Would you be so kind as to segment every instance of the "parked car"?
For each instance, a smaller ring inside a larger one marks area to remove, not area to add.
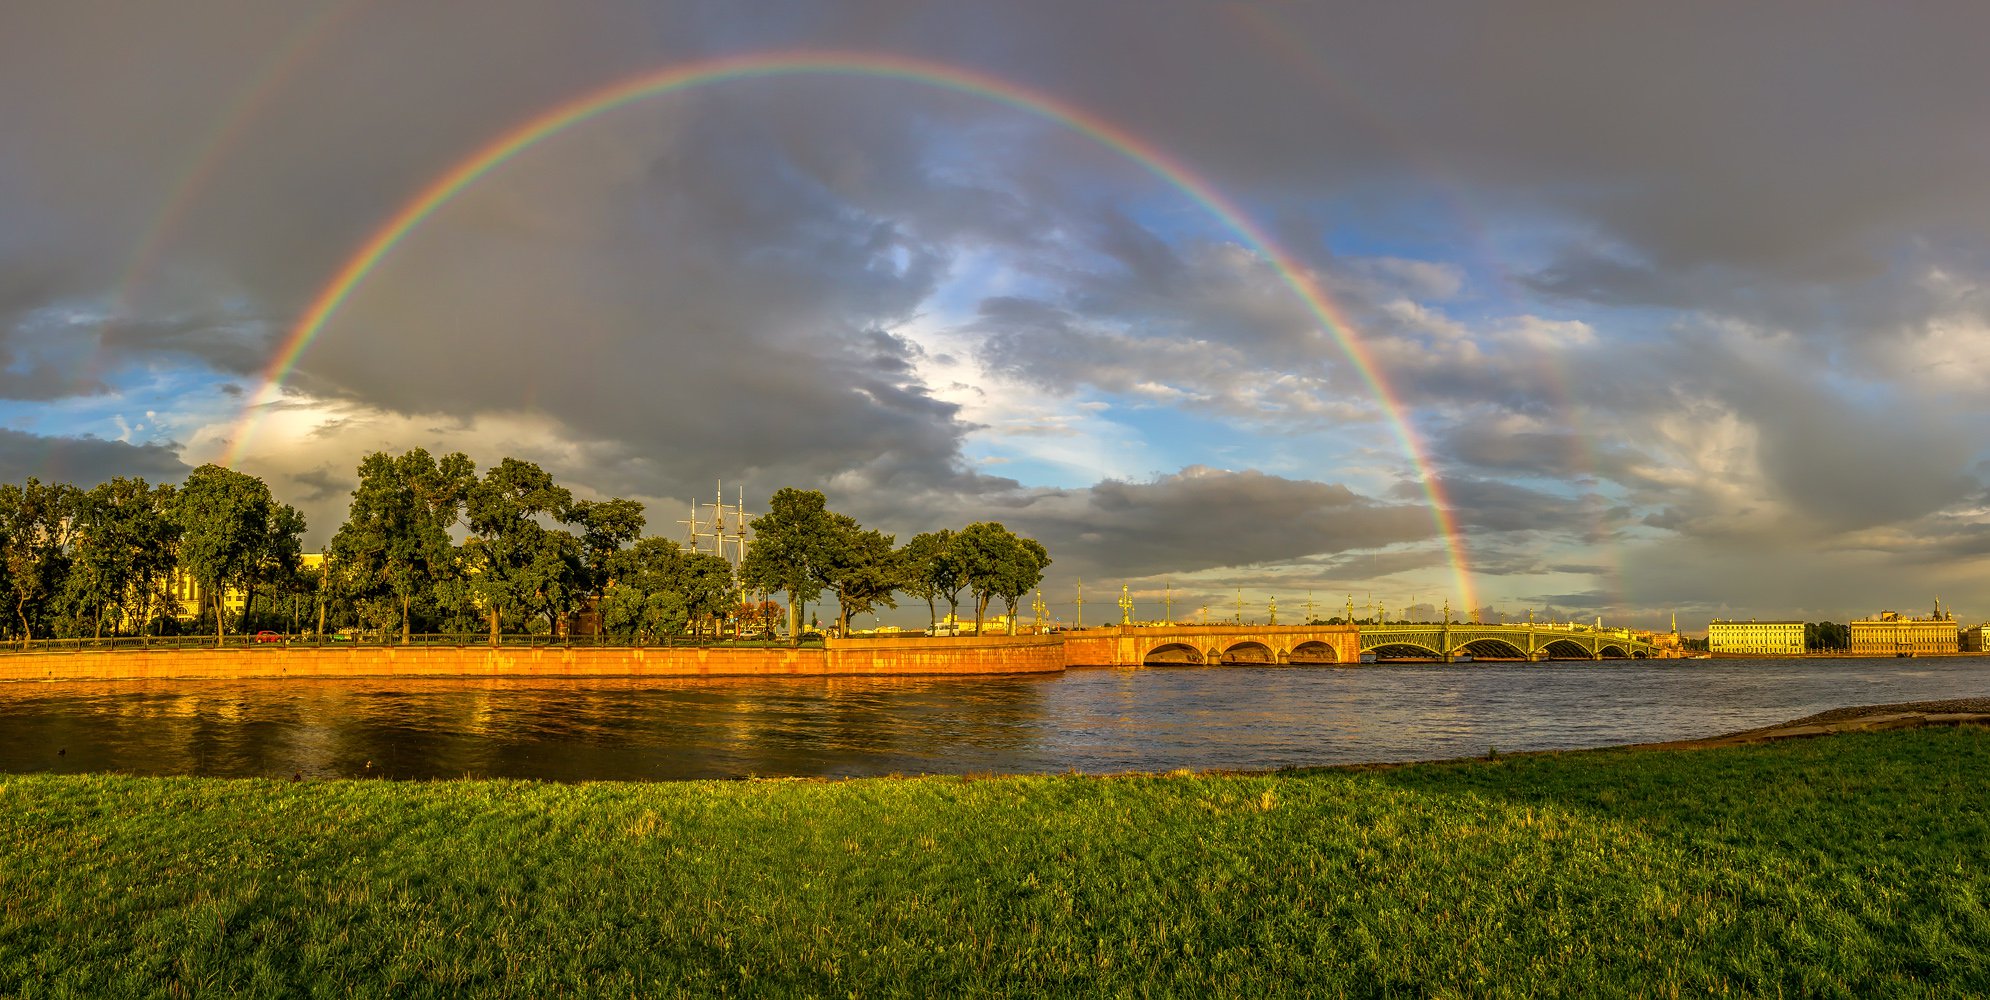
[[[273,631],[264,630],[258,632],[254,637],[255,643],[283,643],[287,641],[287,636]]]

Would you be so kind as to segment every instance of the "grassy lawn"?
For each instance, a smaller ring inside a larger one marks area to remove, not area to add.
[[[0,995],[909,995],[1726,996],[1990,995],[1990,729],[1896,731],[1694,752],[1610,751],[1382,769],[1243,776],[1085,777],[556,785],[506,781],[390,783],[0,776]]]

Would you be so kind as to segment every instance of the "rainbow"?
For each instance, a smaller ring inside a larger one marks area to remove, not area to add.
[[[1477,607],[1466,555],[1444,491],[1401,404],[1352,330],[1352,325],[1303,268],[1236,204],[1162,149],[1084,109],[1020,85],[965,68],[892,54],[825,51],[779,51],[728,56],[679,64],[627,78],[559,104],[501,134],[425,186],[376,229],[311,302],[283,340],[266,371],[262,391],[252,396],[220,462],[232,467],[246,449],[260,405],[286,380],[301,356],[352,292],[408,234],[463,190],[526,149],[573,126],[644,99],[731,80],[822,74],[904,81],[970,94],[1054,121],[1124,155],[1202,206],[1269,262],[1335,339],[1385,409],[1401,446],[1417,470],[1437,528],[1447,548],[1457,590],[1466,608]]]

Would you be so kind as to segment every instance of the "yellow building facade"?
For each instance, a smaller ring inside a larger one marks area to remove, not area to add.
[[[1849,647],[1851,653],[1884,656],[1920,655],[1955,653],[1961,649],[1961,630],[1952,617],[1938,611],[1932,618],[1914,618],[1895,611],[1883,611],[1871,618],[1849,622]]]
[[[200,583],[176,566],[167,586],[167,596],[173,603],[175,617],[185,621],[199,617],[208,599]],[[240,615],[244,609],[244,596],[241,590],[228,586],[223,592],[223,604],[230,615]],[[307,569],[322,568],[325,562],[324,553],[303,553],[299,555],[300,567]]]
[[[1730,621],[1716,620],[1709,623],[1708,632],[1708,650],[1713,653],[1764,655],[1782,655],[1801,654],[1807,651],[1804,621]]]

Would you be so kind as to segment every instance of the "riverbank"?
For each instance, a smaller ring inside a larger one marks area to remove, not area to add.
[[[959,676],[1058,672],[1066,668],[1062,639],[1036,636],[988,636],[984,637],[839,640],[804,647],[728,646],[561,646],[401,645],[291,646],[274,643],[259,647],[19,653],[0,656],[0,681],[202,680],[211,679],[507,677],[792,677]]]
[[[1990,809],[1990,729],[1965,726],[1856,733],[1677,752],[1631,748],[1405,766],[1233,775],[594,784],[166,779],[90,776],[0,777],[0,994],[587,995],[1177,994],[1974,995],[1990,992]]]

